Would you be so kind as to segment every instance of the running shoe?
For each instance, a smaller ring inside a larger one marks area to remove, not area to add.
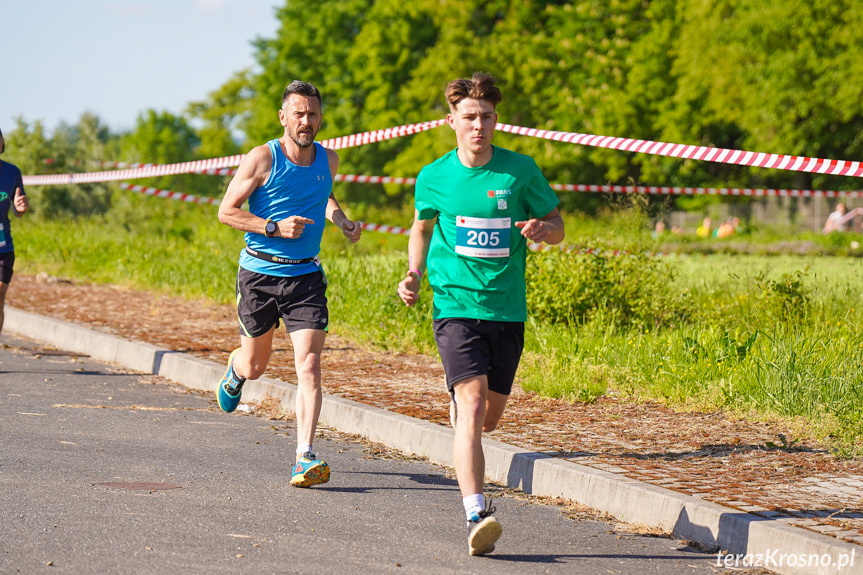
[[[234,358],[239,349],[239,347],[230,354],[226,371],[219,384],[217,392],[218,403],[221,409],[226,412],[233,412],[237,407],[240,402],[242,387],[245,382],[245,378],[240,381],[236,378],[233,369],[233,364]]]
[[[495,512],[495,508],[491,504],[491,498],[486,503],[486,507],[467,522],[468,530],[468,535],[469,555],[472,556],[484,555],[492,552],[495,548],[495,543],[502,534],[502,527],[498,521],[491,515]]]
[[[330,477],[330,470],[327,463],[319,459],[311,451],[301,455],[293,469],[292,476],[290,483],[291,485],[297,487],[309,487],[328,482]]]

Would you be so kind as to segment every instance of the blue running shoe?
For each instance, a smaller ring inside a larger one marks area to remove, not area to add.
[[[495,512],[495,508],[491,504],[491,499],[488,499],[485,509],[474,515],[468,523],[468,533],[469,555],[472,556],[484,555],[491,552],[495,549],[495,543],[502,534],[502,528],[499,522],[491,515]]]
[[[311,451],[301,455],[293,469],[292,476],[290,483],[291,485],[297,487],[308,487],[328,482],[330,477],[330,470],[327,463],[318,459]]]
[[[233,369],[233,361],[236,354],[239,351],[239,347],[230,354],[226,371],[219,384],[217,394],[218,402],[221,409],[226,412],[233,412],[237,407],[240,402],[242,387],[245,382],[245,378],[238,379]]]

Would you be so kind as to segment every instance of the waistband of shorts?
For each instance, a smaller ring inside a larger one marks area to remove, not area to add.
[[[320,261],[318,256],[300,259],[288,258],[283,257],[258,251],[246,246],[245,249],[246,253],[255,258],[272,263],[296,265],[297,264],[315,263],[319,265]]]

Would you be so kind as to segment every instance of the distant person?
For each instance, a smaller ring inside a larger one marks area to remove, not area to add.
[[[653,239],[660,239],[665,235],[666,231],[666,225],[662,220],[658,220],[655,225],[654,229],[651,235]]]
[[[717,228],[716,235],[717,238],[726,238],[731,236],[735,234],[737,225],[739,222],[739,218],[730,218],[724,222]]]
[[[492,552],[503,528],[493,515],[495,509],[483,494],[485,462],[482,447],[482,433],[495,430],[509,397],[524,344],[524,323],[527,319],[525,273],[527,242],[558,244],[564,239],[564,223],[557,209],[558,199],[533,159],[492,145],[497,118],[496,107],[503,97],[492,76],[476,72],[471,78],[451,81],[444,92],[449,109],[446,121],[456,134],[457,148],[420,170],[415,187],[415,218],[410,232],[408,270],[397,291],[407,306],[417,303],[423,273],[428,265],[429,281],[433,291],[433,330],[451,398],[450,414],[455,433],[453,453],[455,469],[467,521],[469,555],[483,555]]]
[[[827,234],[835,231],[842,232],[847,231],[849,222],[857,215],[858,211],[857,209],[851,211],[851,213],[846,213],[846,207],[844,203],[838,203],[834,211],[829,214],[823,228],[822,233]]]
[[[227,412],[233,412],[239,404],[243,385],[247,379],[258,379],[265,371],[271,354],[274,332],[282,320],[292,341],[298,384],[296,403],[297,441],[296,458],[290,482],[292,486],[305,487],[327,482],[330,475],[329,465],[314,454],[312,445],[322,404],[321,359],[329,322],[326,292],[327,282],[318,256],[326,217],[338,227],[351,242],[358,242],[361,234],[361,225],[347,218],[331,190],[339,164],[339,154],[313,141],[323,121],[320,91],[310,83],[294,81],[285,90],[278,116],[284,131],[282,136],[252,149],[243,160],[228,187],[219,209],[219,221],[245,233],[246,248],[241,252],[236,282],[236,295],[241,347],[231,352],[225,374],[219,384],[217,394],[220,407]],[[241,208],[248,199],[248,211]]]
[[[29,202],[24,190],[21,171],[14,165],[0,160],[0,332],[2,332],[4,318],[5,299],[13,274],[15,256],[10,224],[9,213],[10,207],[18,218],[29,209]],[[5,153],[5,141],[0,131],[0,154]]]
[[[712,237],[713,231],[711,218],[705,217],[703,220],[701,225],[697,228],[696,232],[696,236],[703,239]]]

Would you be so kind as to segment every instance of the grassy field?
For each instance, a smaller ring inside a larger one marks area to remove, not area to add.
[[[687,249],[683,255],[652,256],[659,251],[642,215],[632,210],[612,213],[597,221],[575,215],[567,216],[568,240],[575,245],[625,250],[627,255],[608,256],[555,252],[531,255],[528,267],[532,313],[519,381],[524,388],[549,396],[588,402],[606,394],[636,401],[661,401],[683,409],[726,410],[749,418],[790,420],[801,438],[827,440],[841,457],[861,455],[863,399],[863,346],[860,298],[863,287],[863,261],[852,257],[706,254]],[[123,194],[107,217],[49,222],[34,216],[13,222],[19,273],[45,272],[89,282],[116,284],[227,303],[233,300],[233,283],[243,235],[218,223],[215,208]],[[404,271],[407,237],[367,232],[359,245],[351,246],[334,227],[328,225],[323,242],[324,265],[331,282],[329,294],[334,331],[371,347],[435,354],[431,331],[431,293],[427,286],[418,307],[407,309],[394,292]],[[409,225],[408,213],[364,212],[351,216],[394,225]],[[823,240],[847,247],[848,241]]]

